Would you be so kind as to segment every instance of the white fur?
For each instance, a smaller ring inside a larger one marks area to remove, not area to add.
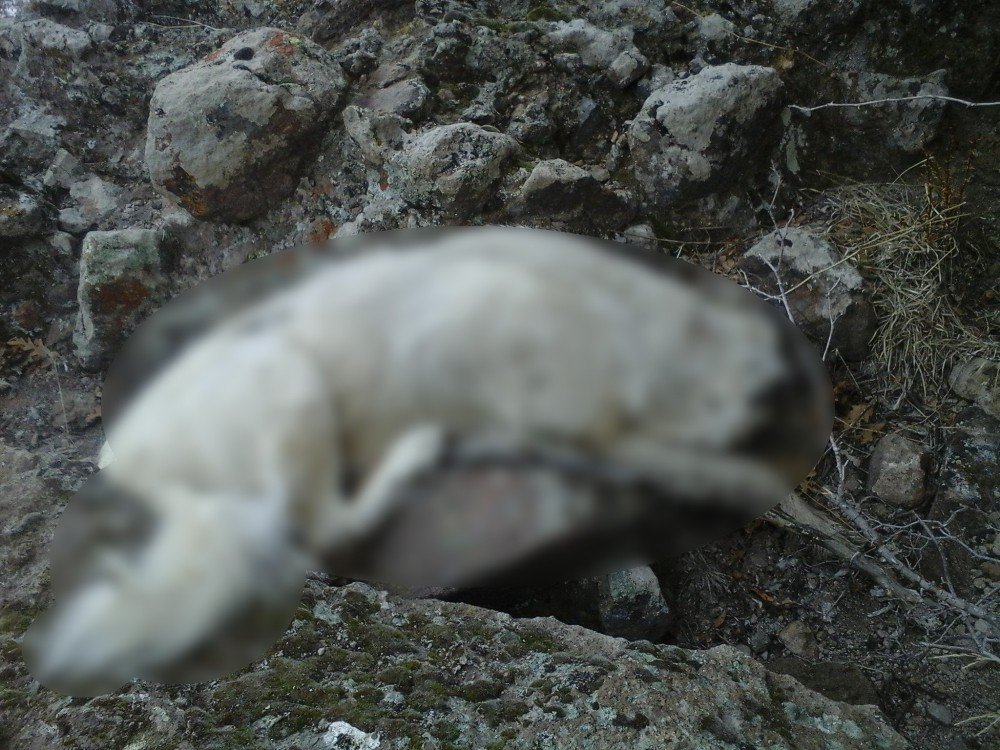
[[[698,494],[710,485],[728,491],[734,502],[780,491],[781,480],[758,467],[722,456],[727,446],[759,421],[751,398],[781,373],[775,331],[758,316],[718,306],[678,281],[588,247],[572,236],[510,229],[484,229],[434,237],[433,244],[403,252],[374,248],[358,258],[331,265],[308,280],[214,330],[147,386],[115,426],[102,457],[108,477],[148,503],[161,517],[163,530],[132,577],[82,596],[53,628],[48,673],[151,674],[212,630],[253,586],[250,562],[265,548],[286,545],[288,529],[299,532],[310,555],[364,536],[386,513],[399,485],[436,460],[444,434],[504,433],[519,442],[576,448]],[[364,478],[355,499],[345,497],[342,486],[347,471]],[[247,521],[256,516],[277,520],[271,527]]]

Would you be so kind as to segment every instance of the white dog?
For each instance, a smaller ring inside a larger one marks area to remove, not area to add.
[[[41,681],[77,695],[106,691],[133,677],[160,677],[244,607],[270,590],[295,599],[308,568],[329,549],[363,540],[385,517],[401,486],[437,463],[446,437],[501,433],[509,444],[569,449],[638,473],[678,494],[768,507],[789,490],[788,478],[756,461],[736,459],[730,449],[758,428],[763,414],[759,398],[785,375],[776,328],[762,315],[748,314],[742,290],[710,300],[702,289],[607,252],[569,234],[484,227],[416,237],[409,249],[378,248],[337,263],[214,328],[148,384],[112,428],[102,481],[137,499],[157,520],[154,534],[134,557],[108,555],[101,580],[80,587],[39,621],[24,640],[29,663]]]

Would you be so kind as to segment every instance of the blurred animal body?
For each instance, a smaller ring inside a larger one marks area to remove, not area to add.
[[[135,498],[156,517],[156,534],[134,557],[109,561],[104,582],[84,587],[56,608],[26,643],[35,674],[68,692],[99,693],[135,676],[161,677],[163,665],[187,654],[283,570],[280,585],[296,594],[306,570],[332,548],[361,542],[386,517],[401,486],[437,464],[448,439],[495,433],[511,446],[563,448],[632,470],[677,492],[738,502],[775,500],[788,489],[783,477],[751,461],[740,462],[728,450],[758,427],[763,415],[760,397],[783,377],[775,328],[736,309],[706,306],[697,289],[563,234],[489,228],[444,235],[404,251],[376,248],[321,271],[212,329],[148,384],[111,429],[101,480]]]

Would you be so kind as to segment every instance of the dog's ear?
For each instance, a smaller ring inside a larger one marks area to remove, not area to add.
[[[88,479],[70,501],[60,518],[52,540],[50,554],[53,591],[57,597],[68,591],[75,590],[86,583],[104,577],[109,560],[117,559],[122,565],[134,560],[148,544],[156,529],[157,519],[154,510],[140,498],[99,472]]]

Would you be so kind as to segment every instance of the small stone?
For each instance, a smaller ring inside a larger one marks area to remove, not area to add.
[[[417,118],[424,113],[429,102],[430,92],[425,83],[418,77],[397,82],[368,94],[360,100],[359,104],[379,112],[391,114],[413,120]]]
[[[115,348],[156,298],[163,282],[159,246],[159,233],[146,229],[127,229],[114,231],[88,233],[82,243],[78,297],[80,309],[74,340],[77,355],[86,368],[96,368],[107,362]]]
[[[931,702],[926,704],[927,714],[936,722],[945,726],[951,726],[953,722],[953,715],[951,710],[947,707],[939,703]]]
[[[404,128],[405,122],[399,115],[351,105],[344,108],[342,118],[346,132],[358,147],[366,160],[372,164],[380,166],[389,158],[390,154],[401,148],[406,138]]]
[[[709,42],[721,42],[732,37],[736,30],[736,25],[716,12],[698,18],[698,35],[703,39]]]
[[[78,179],[81,169],[80,160],[64,149],[59,149],[43,178],[43,183],[48,187],[57,187],[68,188]]]
[[[634,244],[649,250],[656,250],[659,246],[657,240],[655,228],[647,223],[633,225],[627,228],[622,233],[622,240],[627,243]]]
[[[649,69],[649,61],[633,44],[631,28],[625,27],[609,31],[597,27],[582,18],[569,21],[561,21],[552,23],[546,37],[555,48],[564,51],[570,50],[578,55],[581,63],[586,66],[602,69],[611,81],[621,88],[625,88],[633,83]]]
[[[463,216],[482,209],[492,197],[503,173],[520,152],[517,143],[509,136],[488,130],[472,123],[461,122],[436,127],[410,139],[389,164],[389,185],[406,200],[417,205],[432,204],[452,216]]]
[[[20,239],[40,236],[46,233],[51,226],[51,218],[43,203],[35,196],[27,192],[20,192],[0,185],[0,238]]]
[[[636,50],[626,50],[619,54],[610,64],[607,69],[607,77],[620,88],[626,88],[645,74],[649,68],[649,60]]]
[[[882,437],[873,451],[869,468],[868,486],[870,491],[885,502],[899,507],[912,509],[920,505],[925,497],[926,470],[927,454],[920,446],[898,434],[889,434]]]
[[[980,357],[974,357],[956,366],[949,377],[949,383],[953,391],[959,396],[976,404],[993,417],[1000,419],[1000,362],[990,360]]]
[[[78,59],[91,49],[92,41],[90,37],[86,32],[59,24],[49,19],[39,18],[23,22],[22,30],[26,38],[38,48],[55,52],[61,52]]]
[[[59,213],[58,222],[61,229],[72,234],[81,234],[89,230],[112,214],[118,207],[118,198],[121,192],[117,186],[93,175],[88,178],[74,182],[70,187],[70,197],[76,202],[72,206],[62,209]]]
[[[780,295],[781,288],[788,290],[786,298],[796,324],[816,343],[825,347],[827,341],[848,360],[863,360],[870,351],[870,341],[877,327],[877,320],[862,277],[855,266],[842,258],[838,250],[821,232],[804,227],[790,227],[767,234],[748,250],[740,264],[758,288],[771,295]],[[777,286],[780,277],[782,287]]]
[[[664,598],[656,574],[647,566],[640,566],[604,576],[599,583],[599,607],[602,631],[610,635],[632,639],[654,640],[662,636],[669,622],[670,610]]]
[[[61,128],[66,124],[63,118],[34,107],[26,107],[19,116],[0,135],[0,171],[8,171],[13,174],[18,174],[27,169],[34,171],[44,170],[46,164],[53,159],[59,148]]]
[[[621,196],[606,187],[594,177],[593,172],[561,159],[554,159],[538,162],[522,186],[520,195],[511,207],[512,214],[519,216],[531,215],[549,220],[580,220],[592,226],[621,226],[631,218],[632,212]]]
[[[330,723],[322,739],[324,748],[339,748],[343,750],[376,750],[381,747],[381,742],[376,735],[369,734],[343,721],[335,721]]]
[[[791,623],[778,633],[778,638],[791,653],[804,659],[814,659],[818,657],[819,651],[815,635],[810,627],[804,621],[798,620]]]

